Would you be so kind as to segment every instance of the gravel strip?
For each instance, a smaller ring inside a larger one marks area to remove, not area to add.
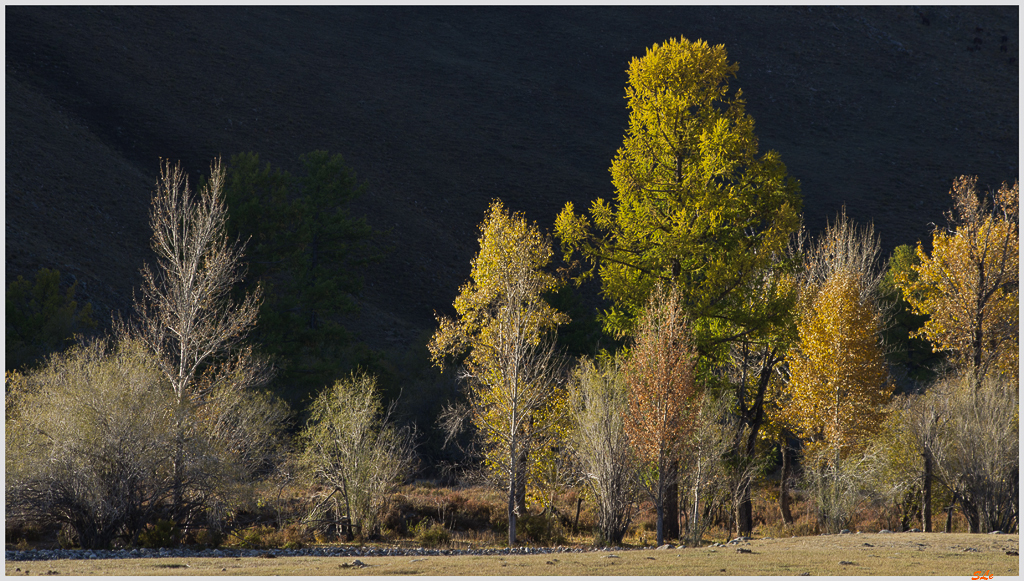
[[[559,547],[519,547],[511,549],[462,549],[387,548],[357,547],[316,547],[299,549],[233,549],[229,548],[207,549],[140,549],[102,550],[64,549],[19,551],[6,549],[5,556],[6,561],[40,561],[65,559],[78,560],[103,559],[158,558],[275,557],[311,556],[316,557],[375,557],[398,556],[514,555],[593,552],[606,551],[610,549]]]

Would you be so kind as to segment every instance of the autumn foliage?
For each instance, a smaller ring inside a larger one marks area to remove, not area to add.
[[[955,210],[947,214],[950,227],[934,229],[931,254],[919,243],[916,252],[921,264],[913,266],[914,276],[905,275],[897,280],[915,313],[929,317],[917,335],[927,338],[937,350],[949,351],[959,367],[968,369],[980,376],[996,368],[1003,373],[1017,376],[1018,358],[1019,283],[1018,182],[1011,187],[1005,184],[991,196],[981,196],[977,189],[977,177],[963,176],[955,180],[951,192]]]
[[[469,416],[482,442],[487,465],[491,472],[504,480],[509,498],[509,543],[515,543],[516,518],[525,510],[525,487],[532,450],[561,425],[563,416],[554,410],[565,399],[556,397],[560,368],[550,333],[560,324],[568,322],[568,317],[549,305],[542,296],[558,284],[557,278],[544,270],[552,255],[550,242],[520,214],[509,214],[500,201],[493,201],[481,226],[480,251],[472,262],[471,280],[462,287],[454,305],[458,318],[438,317],[439,327],[430,342],[429,349],[436,364],[443,365],[447,357],[466,355],[462,363],[468,388]]]
[[[647,306],[639,321],[636,334],[625,368],[626,383],[629,387],[629,413],[624,420],[624,427],[641,465],[640,478],[642,486],[654,502],[658,512],[657,532],[659,545],[663,542],[663,513],[678,462],[684,436],[690,427],[688,420],[693,407],[696,388],[694,377],[695,355],[688,323],[680,305],[678,290],[657,285],[652,293]]]
[[[842,455],[863,446],[868,436],[876,431],[883,417],[882,407],[887,403],[893,390],[880,341],[884,321],[878,305],[878,244],[871,227],[859,231],[844,214],[825,233],[822,240],[810,253],[801,292],[797,328],[800,340],[788,356],[789,381],[786,391],[789,401],[787,417],[811,443],[810,448],[828,448]]]

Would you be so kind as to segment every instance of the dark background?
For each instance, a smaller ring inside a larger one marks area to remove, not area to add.
[[[447,7],[97,7],[6,7],[6,277],[31,276],[41,267],[59,268],[66,282],[79,281],[78,298],[91,301],[103,325],[113,310],[127,311],[143,262],[151,262],[147,209],[161,157],[180,160],[195,179],[215,156],[253,150],[277,166],[294,170],[300,154],[319,148],[342,154],[369,188],[352,209],[382,231],[393,252],[365,273],[359,313],[345,321],[359,339],[376,349],[409,349],[434,327],[434,310],[448,311],[477,249],[477,226],[495,196],[547,230],[567,200],[581,212],[596,197],[613,198],[608,169],[628,123],[624,97],[627,63],[654,43],[680,36],[726,45],[763,149],[775,149],[802,186],[806,228],[818,232],[844,205],[855,220],[874,223],[886,249],[927,238],[933,223],[943,223],[951,180],[962,174],[977,174],[986,189],[1018,178],[1018,7]]]

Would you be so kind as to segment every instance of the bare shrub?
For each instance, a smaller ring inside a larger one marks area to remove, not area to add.
[[[376,386],[376,378],[366,375],[353,375],[324,390],[313,403],[308,422],[300,437],[304,443],[303,461],[313,479],[326,487],[310,517],[322,527],[330,523],[334,526],[347,522],[366,536],[378,534],[388,501],[411,470],[415,459],[412,432],[408,429],[397,429],[389,423],[390,409],[383,412]],[[355,531],[345,530],[350,539]]]
[[[637,510],[637,488],[634,478],[635,458],[624,428],[624,414],[628,413],[628,394],[619,362],[610,360],[600,361],[597,365],[585,359],[580,365],[570,385],[570,400],[575,429],[573,437],[573,447],[598,506],[598,525],[603,540],[610,544],[620,544]]]
[[[1019,396],[1016,380],[1005,376],[986,376],[979,380],[968,374],[941,382],[934,389],[934,397],[945,401],[949,419],[940,426],[940,443],[934,452],[936,476],[950,489],[968,521],[971,532],[1014,531],[1019,524]]]
[[[6,423],[6,517],[32,522],[61,524],[70,532],[69,541],[87,548],[105,548],[118,537],[134,540],[147,523],[155,521],[173,490],[174,427],[168,414],[170,393],[158,368],[140,344],[123,342],[114,346],[99,340],[52,356],[42,368],[25,375],[11,388],[17,392],[17,404]]]
[[[862,454],[848,455],[840,460],[840,451],[836,448],[818,448],[809,450],[804,455],[803,485],[805,491],[816,512],[818,525],[827,533],[834,534],[850,527],[858,509],[869,496],[869,471],[874,459]]]

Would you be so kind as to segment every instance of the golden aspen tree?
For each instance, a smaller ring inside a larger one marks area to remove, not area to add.
[[[792,415],[806,436],[813,441],[845,452],[855,447],[878,428],[882,415],[881,406],[887,402],[892,390],[878,337],[882,327],[875,306],[862,299],[856,274],[841,273],[826,282],[816,294],[799,324],[800,340],[797,351],[789,358]]]
[[[934,229],[930,255],[919,242],[916,252],[920,262],[912,267],[913,275],[906,273],[896,281],[916,314],[929,316],[923,327],[915,336],[927,337],[936,350],[950,352],[956,364],[974,374],[978,380],[994,368],[1003,374],[1018,375],[1019,315],[1019,294],[1018,182],[1011,187],[1004,183],[998,191],[988,196],[979,196],[976,177],[961,176],[954,181],[951,193],[955,209],[948,213],[949,227]]]
[[[788,356],[789,381],[785,391],[788,401],[787,415],[804,437],[810,440],[809,452],[828,450],[833,461],[863,447],[869,435],[875,432],[884,416],[882,407],[889,401],[894,387],[889,377],[880,338],[883,327],[883,316],[879,309],[878,283],[880,278],[878,266],[879,245],[871,226],[860,230],[845,216],[845,209],[835,224],[829,227],[809,256],[799,300],[798,343]]]
[[[670,495],[674,495],[680,449],[687,429],[695,392],[694,367],[695,356],[688,323],[679,303],[679,294],[675,288],[668,290],[658,284],[651,294],[646,310],[641,316],[625,368],[626,383],[629,387],[629,413],[624,420],[624,427],[639,461],[640,484],[655,506],[657,513],[657,542],[659,546],[664,542],[666,505]]]
[[[557,415],[549,410],[560,380],[561,366],[552,335],[557,326],[568,322],[568,317],[547,304],[542,295],[558,286],[558,278],[544,270],[552,255],[550,241],[520,213],[510,215],[499,200],[494,200],[480,228],[480,251],[472,261],[471,280],[462,286],[454,304],[458,319],[438,315],[439,326],[428,346],[435,364],[441,366],[447,357],[465,355],[463,377],[468,383],[469,416],[482,442],[487,467],[505,481],[508,495],[509,545],[516,543],[516,518],[522,514],[531,449],[542,443],[559,423]]]

